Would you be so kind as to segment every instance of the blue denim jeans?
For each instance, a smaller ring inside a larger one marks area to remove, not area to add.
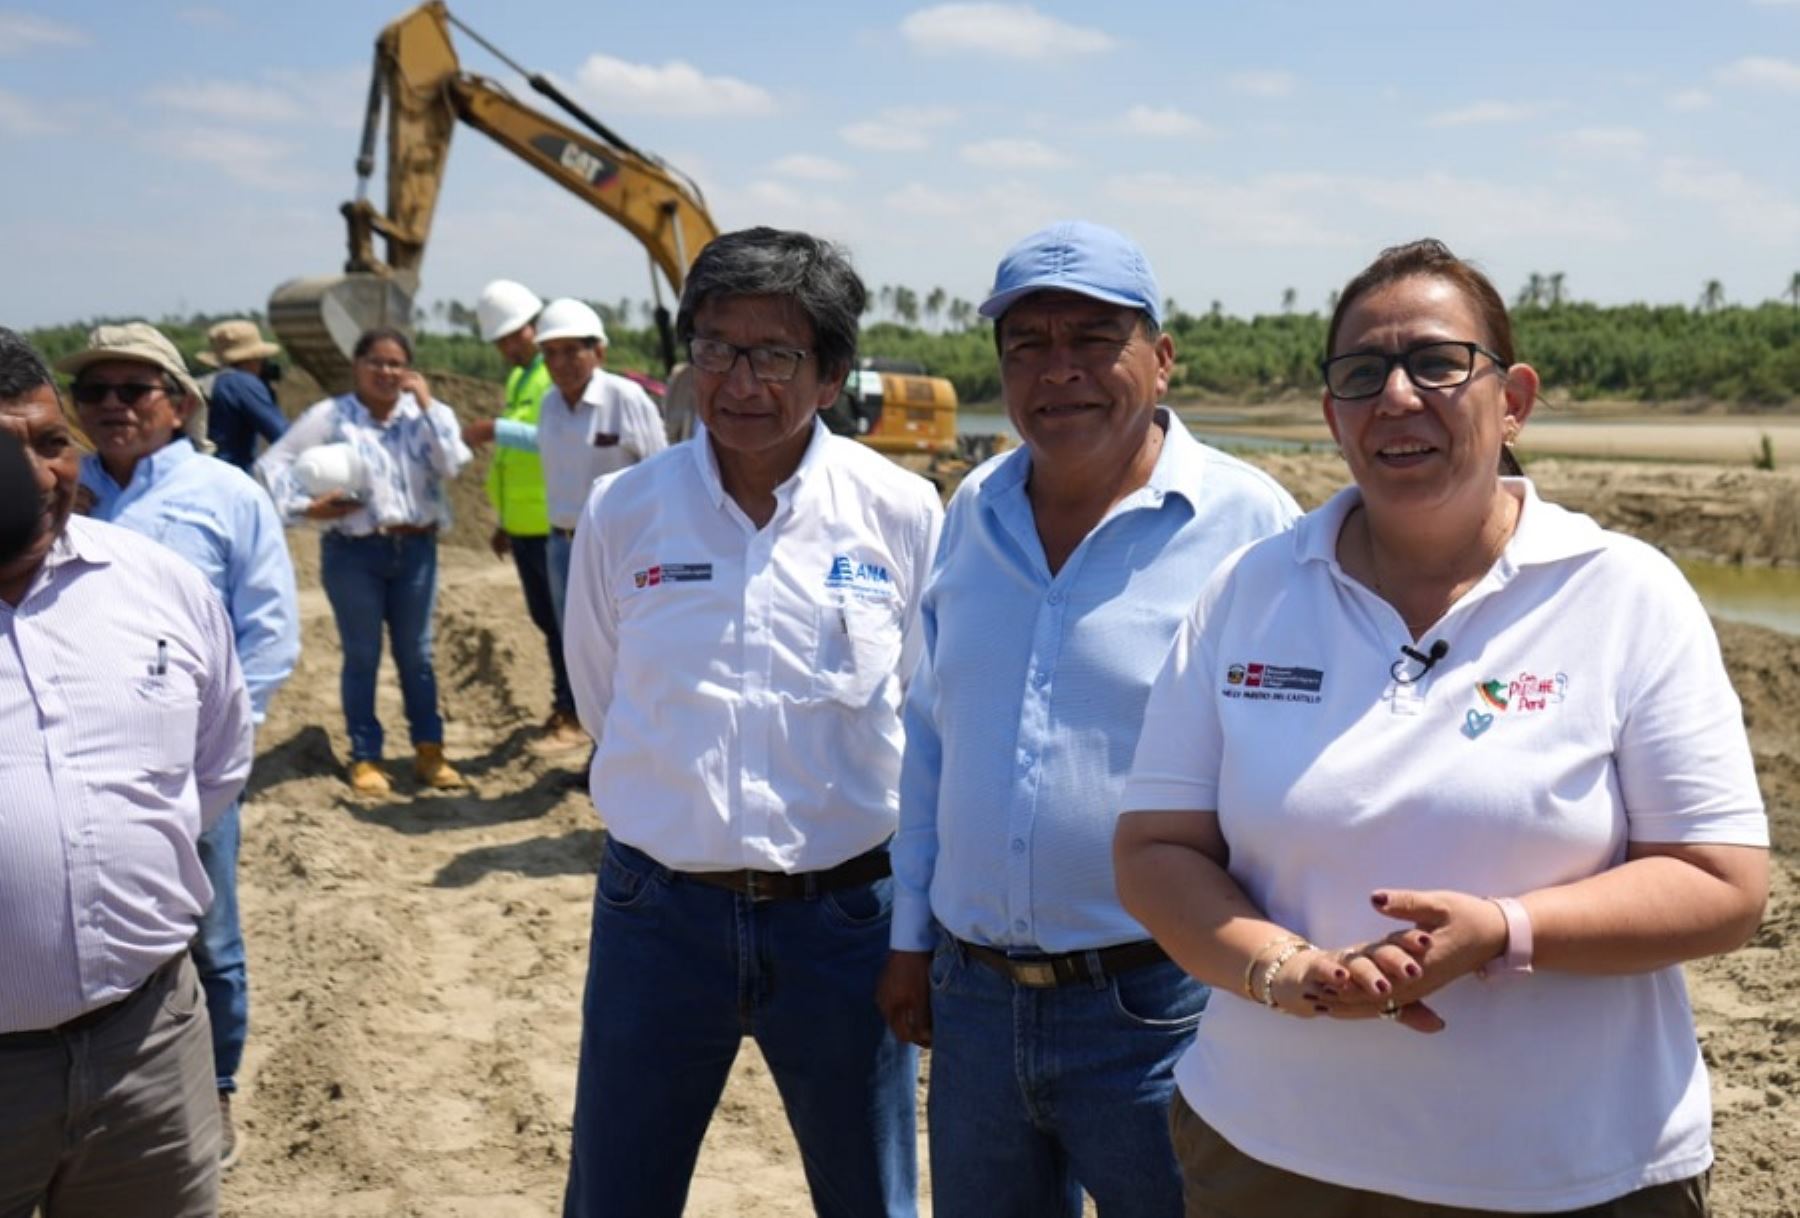
[[[553,531],[547,540],[547,556],[548,582],[557,620],[559,625],[563,622],[572,551],[572,538],[560,535]]]
[[[211,1041],[218,1091],[235,1092],[235,1075],[242,1059],[248,1028],[248,995],[245,947],[240,925],[237,892],[237,869],[240,840],[240,804],[234,802],[222,817],[198,839],[199,857],[214,894],[212,903],[202,917],[192,947],[192,958],[203,988],[211,1026]]]
[[[560,623],[561,617],[562,584],[556,582],[548,557],[554,539],[547,537],[509,536],[510,549],[520,580],[529,616],[546,641],[553,680],[553,709],[573,714],[574,703],[563,652]],[[566,585],[566,564],[562,581]]]
[[[766,1059],[799,1146],[815,1210],[823,1218],[912,1218],[916,1211],[915,1050],[894,1040],[873,1003],[875,982],[886,958],[892,879],[803,899],[761,902],[681,878],[630,846],[607,842],[596,889],[565,1218],[679,1218],[702,1140],[743,1037],[753,1036]]]
[[[351,747],[351,760],[380,760],[384,733],[375,711],[375,690],[385,625],[393,647],[412,744],[442,743],[443,735],[432,656],[432,623],[436,589],[437,538],[430,534],[358,537],[326,532],[321,542],[321,578],[336,619],[343,655],[340,690]]]
[[[1167,1128],[1174,1064],[1191,1039],[1211,992],[1170,962],[1129,970],[1102,984],[1038,989],[1018,986],[971,957],[945,935],[931,964],[933,1041],[928,1112],[934,1218],[1080,1218],[1083,1190],[1094,1198],[1100,1218],[1182,1218],[1181,1178]]]

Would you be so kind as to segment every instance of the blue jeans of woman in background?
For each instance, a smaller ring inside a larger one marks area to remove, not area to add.
[[[432,656],[438,537],[433,532],[356,537],[327,532],[322,539],[321,579],[334,613],[343,652],[340,692],[351,746],[351,760],[381,760],[384,732],[375,712],[375,694],[384,623],[393,647],[412,744],[442,743],[443,735]]]

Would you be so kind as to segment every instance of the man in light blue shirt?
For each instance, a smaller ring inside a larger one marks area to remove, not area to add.
[[[280,521],[269,498],[249,476],[232,464],[196,453],[184,429],[201,399],[177,351],[159,331],[142,322],[95,328],[86,349],[62,361],[58,368],[75,375],[71,390],[82,426],[96,447],[81,463],[81,482],[93,494],[92,516],[150,537],[187,560],[206,577],[226,607],[255,722],[262,722],[270,699],[295,668],[300,648],[295,580]],[[247,1034],[248,999],[244,948],[238,913],[236,874],[240,831],[238,805],[235,801],[199,841],[200,858],[215,894],[194,942],[194,959],[207,997],[222,1121],[222,1167],[234,1163],[237,1147],[229,1105]]]
[[[877,998],[896,1035],[933,1049],[929,1118],[934,1207],[937,1218],[1080,1215],[1084,1189],[1105,1218],[1181,1215],[1180,1177],[1166,1133],[1173,1065],[1207,1003],[1207,990],[1170,961],[1117,902],[1109,843],[1150,687],[1177,627],[1219,560],[1298,516],[1293,500],[1267,475],[1195,441],[1162,399],[1175,353],[1161,326],[1161,296],[1143,253],[1121,233],[1076,221],[1029,235],[1003,258],[982,314],[995,320],[1004,400],[1024,446],[976,469],[954,496],[922,612],[927,648],[906,700],[900,824],[892,849],[896,887],[890,958]]]

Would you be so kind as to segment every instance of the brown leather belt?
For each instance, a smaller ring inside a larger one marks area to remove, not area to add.
[[[1148,940],[1082,952],[1018,956],[958,939],[957,944],[968,956],[1018,985],[1030,988],[1052,988],[1075,984],[1094,985],[1131,970],[1167,961],[1169,957],[1156,942]]]
[[[92,1029],[105,1023],[142,995],[167,974],[179,968],[189,953],[185,949],[155,969],[130,993],[105,1005],[86,1012],[51,1028],[14,1032],[0,1033],[0,1046],[22,1048],[56,1044],[64,1037]]]
[[[379,535],[386,537],[408,537],[435,534],[439,527],[435,524],[397,524],[380,527],[377,531]]]
[[[810,899],[821,893],[865,885],[892,874],[890,857],[885,844],[828,869],[810,872],[794,873],[754,870],[714,871],[677,871],[672,873],[682,878],[749,897],[753,902]]]

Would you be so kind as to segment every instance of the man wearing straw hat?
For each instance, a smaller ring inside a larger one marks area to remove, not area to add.
[[[184,430],[200,397],[174,345],[150,324],[135,322],[95,327],[85,349],[62,360],[57,368],[74,376],[71,391],[81,424],[96,449],[81,460],[80,481],[95,497],[90,515],[156,540],[204,574],[225,607],[255,722],[262,722],[270,699],[294,669],[300,648],[295,580],[281,525],[271,499],[246,473],[197,454]],[[210,1015],[216,1081],[222,1120],[222,1167],[234,1163],[237,1145],[230,1104],[249,1026],[246,964],[236,896],[240,809],[234,800],[198,840],[198,853],[214,898],[199,923],[192,950]]]
[[[204,430],[220,458],[249,473],[255,460],[258,438],[271,445],[285,433],[287,423],[269,387],[275,365],[271,359],[280,351],[277,345],[264,340],[254,320],[234,319],[217,323],[207,331],[208,349],[197,353],[198,362],[219,370],[203,379],[208,408]]]

